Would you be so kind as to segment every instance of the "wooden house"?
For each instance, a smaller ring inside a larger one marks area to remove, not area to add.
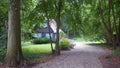
[[[44,29],[36,29],[35,31],[35,35],[34,33],[33,37],[38,38],[49,38],[49,28],[46,22],[43,28]],[[56,38],[56,34],[57,30],[56,32],[57,27],[56,22],[54,19],[51,19],[49,23],[50,25],[50,32],[52,40],[55,40]],[[59,33],[60,32],[63,30],[59,29]]]

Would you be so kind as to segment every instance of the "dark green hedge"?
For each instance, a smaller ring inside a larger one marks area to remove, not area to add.
[[[43,44],[51,42],[50,41],[50,39],[48,38],[35,38],[37,39],[33,39],[33,43],[36,44]]]

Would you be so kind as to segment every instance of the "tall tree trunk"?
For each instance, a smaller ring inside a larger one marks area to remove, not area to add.
[[[102,22],[103,25],[106,32],[109,33],[110,33],[110,32],[109,28],[108,28],[103,15],[103,10],[101,8],[101,0],[98,0],[98,6],[100,15]]]
[[[118,31],[119,43],[119,47],[120,45],[120,12],[118,18],[119,19],[118,24]],[[119,11],[120,11],[120,10],[119,9]]]
[[[57,30],[56,28],[57,31],[56,36],[57,34],[56,38],[56,42],[55,51],[55,55],[60,55],[60,51],[59,40],[59,33],[60,21],[60,14],[61,16],[60,12],[61,14],[62,1],[63,0],[59,0],[58,5],[58,7],[57,12],[58,10],[57,17]]]
[[[113,25],[116,33],[118,33],[117,25],[116,21],[115,10],[114,11],[115,7],[114,9],[114,4],[112,0],[111,1],[111,6],[113,19]]]
[[[120,46],[119,41],[120,43],[119,38],[119,31],[117,27],[116,17],[115,12],[115,6],[112,0],[111,1],[112,13],[113,19],[113,23],[114,29],[116,33],[114,36],[115,40],[115,44],[116,46]]]
[[[51,35],[50,29],[51,29],[50,25],[49,21],[50,22],[47,12],[46,10],[47,23],[49,32],[50,43],[51,45],[52,54],[54,54],[54,49],[53,48]]]
[[[50,21],[48,17],[48,26],[49,34],[50,42],[51,46],[52,54],[54,54],[54,51],[52,43],[52,39],[50,30],[51,28],[49,23]]]
[[[8,37],[7,50],[6,59],[6,63],[11,66],[15,66],[21,62],[22,58],[21,42],[21,34],[20,19],[20,0],[9,0],[10,4],[8,18]]]
[[[120,9],[117,11],[119,11],[118,15],[119,13],[118,18],[118,31],[119,43],[119,48],[120,46]],[[119,5],[118,6],[119,8],[120,6],[119,2],[120,4],[120,2],[119,0],[117,1]]]
[[[108,26],[110,33],[112,33],[111,22],[111,0],[108,0]]]
[[[113,46],[115,47],[115,37],[114,37],[112,28],[111,23],[111,7],[112,3],[111,5],[111,0],[108,0],[108,25],[110,33],[109,33],[111,41]]]
[[[104,28],[107,34],[106,33],[108,43],[107,41],[107,43],[111,45],[113,42],[113,37],[111,28],[110,17],[109,18],[110,14],[110,5],[107,7],[109,8],[108,13],[108,26],[107,23],[105,21],[102,8],[101,7],[101,0],[98,0],[99,11],[102,22]]]
[[[119,15],[119,24],[118,28],[119,34],[119,39],[120,37],[120,12]],[[120,42],[120,39],[119,40]]]

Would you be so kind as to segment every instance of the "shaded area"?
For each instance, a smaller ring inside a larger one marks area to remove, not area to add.
[[[112,57],[108,56],[110,57],[106,56],[102,56],[100,59],[102,64],[103,64],[103,68],[120,68],[120,58],[118,57]]]

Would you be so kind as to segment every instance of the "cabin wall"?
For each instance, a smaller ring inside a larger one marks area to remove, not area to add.
[[[49,33],[43,32],[39,33],[36,33],[34,36],[34,37],[39,38],[49,38]],[[51,38],[54,39],[55,39],[55,33],[51,33]]]

